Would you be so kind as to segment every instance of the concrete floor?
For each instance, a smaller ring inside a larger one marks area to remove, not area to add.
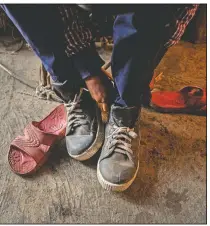
[[[97,156],[86,162],[78,162],[68,157],[63,143],[54,148],[54,151],[46,165],[41,168],[34,176],[25,178],[19,177],[10,171],[7,161],[7,154],[10,143],[17,135],[21,133],[26,124],[33,120],[40,120],[58,104],[54,102],[46,101],[21,93],[25,92],[34,95],[34,90],[14,79],[0,68],[0,136],[0,223],[139,223],[206,223],[206,117],[180,114],[162,114],[146,109],[142,109],[141,124],[142,136],[140,154],[140,169],[136,180],[129,190],[123,193],[110,193],[102,189],[97,180],[96,171]],[[161,89],[176,90],[185,85],[197,85],[205,87],[206,83],[206,45],[194,45],[187,43],[171,48],[158,67],[157,72],[163,72],[163,79],[157,83],[156,88]],[[0,62],[16,73],[18,77],[35,87],[37,85],[39,60],[29,50],[22,50],[16,55],[0,54]],[[103,56],[108,59],[110,53]]]

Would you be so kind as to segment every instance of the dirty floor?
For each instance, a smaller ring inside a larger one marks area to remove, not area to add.
[[[16,55],[0,54],[0,62],[16,73],[17,77],[25,81],[25,84],[13,78],[1,69],[0,70],[0,171],[0,223],[139,223],[206,223],[206,117],[202,116],[179,114],[163,114],[147,109],[142,109],[141,124],[141,131],[142,135],[140,153],[140,169],[136,180],[129,190],[123,193],[110,193],[102,189],[97,180],[96,171],[97,156],[90,160],[82,163],[74,160],[67,156],[64,143],[62,143],[55,148],[47,164],[38,171],[34,176],[25,178],[20,177],[11,172],[7,162],[7,154],[10,143],[15,137],[21,133],[26,124],[33,120],[40,120],[54,108],[58,103],[38,99],[34,95],[34,91],[27,84],[33,87],[37,86],[39,61],[30,50],[23,49]],[[181,43],[170,49],[158,67],[156,73],[163,72],[163,79],[156,84],[157,89],[177,90],[186,85],[206,86],[206,44],[195,45],[188,43]],[[102,53],[107,61],[111,53]]]

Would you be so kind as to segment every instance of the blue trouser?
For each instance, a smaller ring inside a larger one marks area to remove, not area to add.
[[[165,41],[166,33],[164,29],[164,25],[160,21],[154,22],[157,18],[150,20],[146,12],[140,15],[136,13],[130,13],[117,16],[114,25],[113,32],[114,46],[112,58],[112,73],[115,80],[116,91],[115,103],[125,106],[140,106],[142,101],[142,95],[148,87],[155,68],[167,50],[163,46]],[[2,5],[3,9],[18,29],[40,59],[54,81],[62,83],[67,80],[70,81],[71,87],[70,88],[84,85],[83,80],[91,75],[96,75],[100,73],[100,69],[104,62],[97,53],[93,44],[90,48],[82,49],[80,53],[69,57],[65,54],[65,41],[63,29],[63,24],[55,5]],[[149,19],[145,21],[145,16]]]

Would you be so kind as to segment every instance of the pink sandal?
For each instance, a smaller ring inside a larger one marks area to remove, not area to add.
[[[66,114],[65,109],[63,104],[57,107],[46,117],[42,121],[38,122],[34,121],[26,126],[24,130],[24,136],[18,136],[12,141],[8,155],[8,160],[11,168],[14,173],[21,175],[26,175],[34,173],[38,168],[42,166],[47,159],[50,152],[50,148],[60,139],[64,138],[65,134],[66,126]]]

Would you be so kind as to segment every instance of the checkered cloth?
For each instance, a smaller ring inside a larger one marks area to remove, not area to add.
[[[58,5],[58,9],[64,23],[64,29],[66,44],[66,49],[65,51],[68,57],[76,54],[82,50],[88,47],[93,43],[95,31],[87,12],[83,11],[76,5]],[[199,4],[192,4],[182,8],[177,7],[177,11],[174,15],[176,20],[174,29],[174,32],[165,44],[165,47],[168,48],[178,43],[182,36],[188,24],[191,20],[195,14]]]
[[[194,16],[197,10],[199,5],[197,4],[192,4],[194,5],[189,5],[184,8],[185,9],[178,8],[176,13],[175,16],[176,20],[175,31],[169,40],[165,43],[165,47],[168,48],[178,43],[184,33],[187,26],[191,20]]]
[[[64,23],[64,31],[66,43],[66,49],[65,51],[68,57],[74,55],[84,49],[90,46],[93,41],[94,37],[94,30],[89,17],[88,16],[87,12],[83,11],[76,5],[60,5],[58,6],[59,12],[60,14]]]

